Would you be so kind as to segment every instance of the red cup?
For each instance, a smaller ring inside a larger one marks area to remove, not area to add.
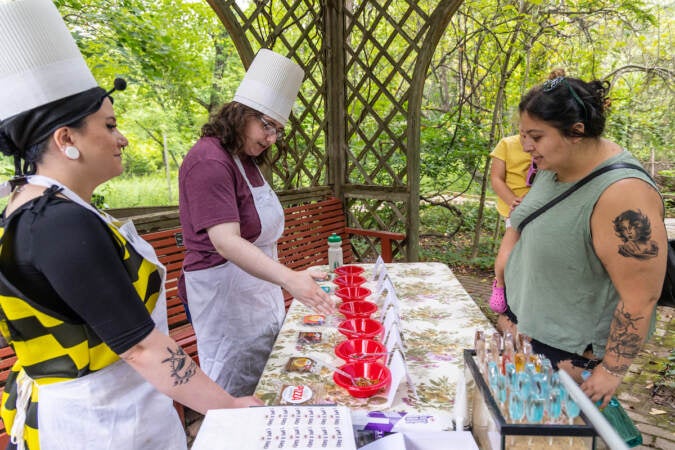
[[[334,269],[334,273],[339,276],[342,275],[358,275],[364,272],[366,270],[362,268],[362,267],[354,265],[343,265],[345,266],[341,266]]]
[[[386,390],[391,383],[391,375],[390,371],[385,365],[375,362],[357,362],[345,364],[339,368],[349,374],[357,380],[357,384],[363,383],[363,385],[356,385],[347,377],[339,373],[335,372],[333,376],[335,383],[348,391],[350,395],[356,398],[367,398],[372,396],[384,389]]]
[[[359,338],[374,339],[380,340],[384,335],[384,327],[380,322],[369,318],[356,318],[354,319],[349,319],[342,322],[338,325],[338,331],[344,335],[349,339],[355,339]]]
[[[339,297],[343,302],[363,301],[371,294],[370,290],[361,286],[350,286],[348,287],[343,287],[339,288],[335,291],[335,295]]]
[[[387,355],[383,354],[387,351],[385,346],[380,342],[370,339],[350,339],[340,343],[336,346],[334,351],[336,355],[347,363],[356,362],[377,362],[384,363]],[[369,354],[374,354],[371,356],[364,356]],[[365,355],[360,357],[357,355]]]
[[[356,286],[360,286],[368,281],[363,276],[357,275],[343,275],[336,277],[333,281],[339,288],[344,287]]]
[[[372,314],[376,312],[378,308],[376,304],[368,301],[355,301],[351,302],[345,302],[339,305],[338,309],[340,313],[344,315],[346,319],[359,318],[370,318]]]

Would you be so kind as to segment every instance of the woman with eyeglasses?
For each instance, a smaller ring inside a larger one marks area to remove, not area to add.
[[[592,374],[580,387],[593,400],[607,404],[645,340],[653,330],[655,308],[664,278],[667,249],[663,202],[655,184],[644,171],[633,168],[615,168],[599,175],[524,226],[507,263],[505,275],[508,304],[507,316],[517,324],[518,331],[532,338],[534,352],[546,355],[558,368],[566,371],[581,383],[583,370],[591,370]],[[510,216],[515,231],[529,215],[591,173],[613,163],[630,163],[640,167],[639,162],[621,146],[602,137],[605,126],[608,103],[608,83],[599,81],[586,82],[576,78],[558,77],[530,90],[519,103],[520,129],[524,150],[532,155],[539,169],[532,189]],[[640,233],[625,232],[628,216],[631,224],[639,223]],[[646,241],[626,244],[631,239]],[[501,322],[510,321],[503,315]]]
[[[180,216],[187,250],[179,287],[182,297],[187,303],[197,339],[200,365],[211,378],[231,393],[252,394],[286,315],[281,286],[298,300],[321,313],[330,314],[335,309],[331,300],[315,281],[326,277],[322,272],[292,271],[278,262],[276,244],[284,229],[284,213],[278,198],[264,178],[258,167],[270,147],[283,137],[283,130],[304,75],[302,69],[290,60],[269,50],[261,49],[250,66],[232,101],[224,105],[202,128],[202,136],[185,157],[179,172]]]

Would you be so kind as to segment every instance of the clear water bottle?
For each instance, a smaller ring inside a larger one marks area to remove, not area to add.
[[[334,271],[338,267],[343,266],[342,240],[340,236],[334,233],[328,238],[328,262],[330,271]]]

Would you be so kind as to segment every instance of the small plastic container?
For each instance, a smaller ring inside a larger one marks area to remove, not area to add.
[[[365,318],[356,318],[354,319],[349,319],[342,322],[338,325],[338,331],[344,335],[349,339],[354,339],[361,338],[381,340],[384,335],[384,327],[380,322],[373,319]]]
[[[357,381],[357,386],[347,377],[336,372],[333,376],[335,383],[348,391],[350,395],[356,398],[368,398],[389,387],[391,383],[391,372],[385,365],[374,362],[357,362],[346,364],[338,368],[353,376]],[[363,385],[359,385],[362,381]]]
[[[384,363],[386,359],[386,346],[380,342],[370,339],[350,339],[340,343],[336,346],[334,351],[336,356],[342,359],[347,363],[358,362],[375,362]]]
[[[346,319],[359,318],[370,318],[378,309],[376,304],[372,302],[366,301],[354,301],[352,302],[345,302],[339,305],[338,310],[340,313],[344,315]]]
[[[343,265],[343,266],[336,268],[334,271],[336,275],[359,275],[361,274],[366,270],[361,267],[356,265]]]
[[[338,288],[345,287],[356,286],[360,286],[367,282],[366,278],[362,276],[358,275],[343,275],[336,277],[333,281],[337,286]]]
[[[368,289],[361,286],[351,286],[349,287],[345,287],[339,288],[335,291],[335,295],[340,298],[343,302],[364,301],[372,292]]]

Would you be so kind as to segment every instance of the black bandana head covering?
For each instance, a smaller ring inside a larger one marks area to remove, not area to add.
[[[110,94],[116,90],[125,90],[126,82],[120,78],[116,78],[113,90],[107,91],[100,87],[95,87],[84,91],[46,104],[18,114],[0,122],[0,151],[6,155],[18,157],[24,159],[27,150],[32,146],[45,140],[58,128],[74,123],[83,118],[98,111],[106,97],[111,99]]]

